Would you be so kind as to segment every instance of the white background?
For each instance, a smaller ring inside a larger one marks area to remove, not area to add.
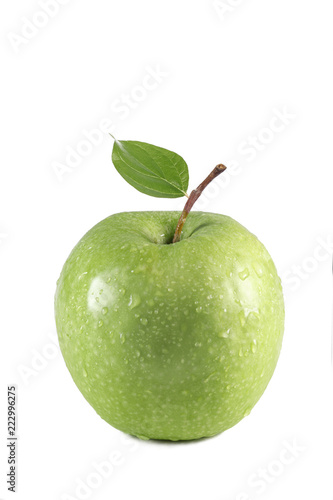
[[[211,0],[170,0],[64,1],[46,15],[39,1],[20,0],[1,3],[1,145],[0,223],[1,343],[0,498],[15,498],[6,488],[6,385],[18,385],[18,499],[51,500],[80,498],[130,500],[175,499],[250,500],[332,499],[331,472],[332,468],[331,293],[332,229],[332,2],[303,0],[226,0],[218,6]],[[135,191],[116,172],[110,160],[112,142],[106,133],[93,136],[97,142],[76,158],[76,166],[65,164],[69,148],[82,150],[85,133],[99,127],[104,118],[119,139],[141,140],[173,150],[185,157],[190,169],[190,188],[194,188],[219,161],[230,168],[195,208],[230,215],[256,234],[270,251],[284,283],[286,307],[285,336],[279,364],[266,392],[249,417],[230,430],[214,438],[191,443],[165,444],[128,438],[102,420],[79,393],[66,368],[54,336],[53,298],[59,271],[73,246],[89,228],[110,214],[121,211],[179,209],[183,201],[151,198]],[[111,457],[115,465],[107,478],[96,475],[96,466]],[[282,112],[285,121],[271,119]],[[83,490],[88,481],[93,488]],[[148,77],[155,70],[160,76]]]

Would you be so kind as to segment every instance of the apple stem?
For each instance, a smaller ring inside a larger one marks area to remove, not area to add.
[[[211,181],[212,181],[219,175],[226,170],[227,167],[222,164],[218,164],[200,185],[195,189],[191,193],[187,200],[182,213],[180,217],[174,234],[173,243],[176,243],[180,241],[182,230],[188,215],[194,204],[200,196],[203,191]]]

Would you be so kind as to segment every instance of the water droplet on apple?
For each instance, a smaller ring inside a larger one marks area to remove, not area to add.
[[[249,408],[247,409],[246,409],[243,415],[244,415],[245,418],[246,416],[250,415],[251,411],[251,409]]]
[[[243,349],[241,348],[240,347],[238,355],[241,357],[243,356]]]
[[[263,276],[263,270],[261,266],[258,262],[254,261],[256,262],[253,262],[252,266],[257,276],[260,278]]]
[[[261,379],[263,377],[265,373],[265,369],[263,369],[260,375]]]
[[[101,320],[99,320],[98,325],[100,327],[104,326],[103,325],[103,321]]]
[[[241,311],[238,315],[241,326],[244,326],[245,324],[245,312],[243,311]]]
[[[107,314],[108,310],[108,308],[107,307],[103,307],[102,310],[102,314],[105,315]]]
[[[249,272],[248,268],[243,269],[245,270],[239,272],[238,275],[240,279],[244,281],[249,276]]]
[[[140,351],[136,351],[136,356],[138,357],[142,356],[141,355]]]
[[[252,353],[255,353],[257,350],[257,343],[256,339],[253,339],[252,343],[251,344],[251,349]]]
[[[140,318],[140,322],[144,325],[147,325],[148,321],[147,318]]]
[[[258,311],[257,309],[249,312],[248,311],[247,318],[247,324],[251,327],[257,327],[260,320],[260,316]]]
[[[120,333],[119,336],[120,336],[120,340],[121,344],[124,344],[125,342],[125,335],[122,333]]]
[[[84,367],[82,371],[83,377],[87,378],[88,375],[86,370],[85,369]]]
[[[203,307],[199,306],[196,308],[196,312],[198,313],[202,312],[202,308]]]
[[[222,331],[218,333],[218,337],[223,338],[228,338],[230,333],[230,329],[231,331],[230,327],[227,331]]]
[[[130,297],[128,305],[130,309],[132,309],[136,307],[141,303],[141,299],[138,295],[134,294],[132,295],[130,295]]]
[[[197,341],[194,345],[196,346],[194,347],[201,347],[202,345],[202,343],[198,342]]]

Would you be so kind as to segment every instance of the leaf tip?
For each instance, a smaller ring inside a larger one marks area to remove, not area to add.
[[[109,134],[114,141],[117,142],[118,142],[116,138],[109,132]]]

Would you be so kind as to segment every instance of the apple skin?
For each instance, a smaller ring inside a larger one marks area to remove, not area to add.
[[[101,417],[117,429],[144,439],[188,440],[215,435],[233,426],[249,413],[263,393],[274,371],[280,352],[284,327],[284,304],[281,283],[270,255],[260,241],[250,232],[230,217],[214,213],[191,212],[185,224],[181,241],[170,245],[180,212],[127,212],[110,216],[93,227],[77,244],[66,261],[57,284],[55,303],[56,322],[61,351],[73,379],[80,391]]]

